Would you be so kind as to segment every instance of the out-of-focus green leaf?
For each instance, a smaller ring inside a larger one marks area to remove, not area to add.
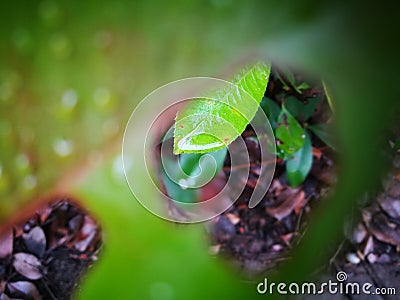
[[[291,70],[289,68],[285,67],[280,67],[280,70],[281,74],[277,71],[277,75],[279,79],[283,85],[283,88],[286,90],[294,89],[297,93],[302,94],[303,90],[310,88],[310,85],[306,82],[297,83],[296,80],[295,76]],[[284,78],[281,77],[284,76]]]
[[[261,107],[266,114],[270,123],[272,128],[276,130],[279,114],[280,116],[281,109],[278,104],[271,99],[267,97],[263,97],[263,98],[260,104]]]
[[[203,185],[201,183],[215,177],[222,168],[224,163],[227,152],[226,148],[223,149],[204,154],[194,153],[181,154],[179,157],[179,166],[178,164],[178,160],[166,159],[164,161],[164,167],[167,167],[169,171],[168,175],[164,168],[162,171],[162,179],[168,196],[177,201],[185,203],[192,203],[198,201],[198,189],[190,187],[193,186]],[[211,156],[215,163],[215,165],[211,162],[207,156]],[[174,176],[173,180],[170,176]]]
[[[185,153],[180,155],[179,159],[181,168],[187,175],[192,176],[197,176],[201,172],[200,165],[200,161],[202,157],[205,157],[205,155],[210,155],[215,160],[216,164],[216,174],[222,169],[225,159],[227,153],[227,149],[223,147],[223,149],[207,153],[208,154],[192,153]]]
[[[336,143],[333,136],[332,137],[331,129],[329,125],[330,124],[323,123],[321,124],[311,125],[307,127],[309,129],[322,141],[328,146],[335,150],[337,150]]]
[[[280,68],[280,72],[277,72],[276,74],[283,85],[284,90],[288,90],[292,87],[296,87],[295,77],[293,73],[286,67],[285,66],[281,66]],[[282,77],[283,75],[284,77],[284,78]],[[290,84],[291,86],[288,85]]]
[[[96,216],[105,233],[105,247],[93,269],[85,278],[85,283],[73,299],[178,299],[223,299],[227,298],[234,299],[239,295],[242,300],[249,294],[254,293],[254,286],[244,283],[238,275],[208,253],[208,246],[204,238],[204,224],[192,224],[188,226],[177,226],[154,216],[143,208],[132,196],[126,184],[113,176],[110,163],[95,171],[94,173],[79,186],[78,195],[90,209],[91,213]],[[155,200],[158,196],[143,176],[138,176],[137,180],[142,184],[149,186],[146,196]],[[227,285],[235,288],[226,290]],[[141,174],[146,170],[140,170],[137,174]]]
[[[180,185],[176,183],[163,171],[162,174],[162,179],[167,193],[169,197],[170,197],[176,201],[184,203],[193,203],[197,201],[198,197],[198,195],[197,190],[193,189],[183,189]]]
[[[278,153],[279,156],[285,159],[289,158],[303,146],[305,137],[305,132],[304,130],[297,121],[287,110],[283,105],[281,113],[278,119],[278,126],[275,133],[277,141]]]
[[[284,90],[288,91],[291,89],[293,89],[300,94],[302,93],[301,89],[303,89],[307,84],[308,83],[303,83],[298,86],[294,75],[293,73],[288,67],[284,66],[280,66],[280,71],[275,73],[277,74],[276,75],[281,82]]]
[[[297,86],[297,89],[300,91],[306,90],[306,89],[310,88],[310,85],[308,84],[309,83],[303,82]]]
[[[305,138],[304,143],[300,150],[295,153],[292,158],[288,159],[286,163],[286,177],[291,187],[296,187],[304,181],[310,170],[312,165],[312,149],[310,136],[307,133]]]
[[[238,87],[228,86],[225,90],[219,91],[215,91],[210,97],[197,99],[191,103],[182,111],[178,112],[175,123],[174,140],[174,154],[189,153],[204,153],[221,149],[227,146],[241,134],[254,116],[265,91],[268,82],[270,71],[270,65],[265,63],[258,63],[244,70],[233,80],[233,84]]]
[[[303,122],[310,118],[313,113],[317,107],[320,101],[320,98],[312,98],[308,99],[308,103],[304,103],[300,101],[296,98],[292,96],[291,96],[286,99],[284,104],[286,108],[292,115],[294,117],[298,120]]]
[[[400,139],[399,139],[395,142],[394,143],[392,148],[396,151],[400,150]]]

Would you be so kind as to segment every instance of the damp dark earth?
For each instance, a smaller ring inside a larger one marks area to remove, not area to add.
[[[44,299],[54,300],[59,299],[71,299],[79,284],[81,278],[97,259],[101,246],[101,229],[94,219],[73,201],[64,197],[60,198],[39,209],[27,220],[14,226],[0,238],[0,300],[15,299],[31,299],[35,300]]]

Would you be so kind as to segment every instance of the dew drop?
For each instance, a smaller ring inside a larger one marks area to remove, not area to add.
[[[67,89],[63,94],[61,98],[61,103],[64,107],[69,108],[71,109],[75,107],[76,104],[78,99],[78,96],[75,90],[73,89]]]
[[[64,157],[70,155],[73,151],[73,144],[71,141],[64,139],[58,139],[53,142],[53,149],[55,153],[61,157]]]
[[[188,186],[186,179],[180,178],[182,179],[179,179],[178,183],[181,189],[185,190],[189,187]]]
[[[124,166],[125,168],[126,173],[127,172],[131,169],[133,164],[131,159],[128,157],[124,157],[123,159],[122,155],[119,155],[114,158],[112,166],[112,171],[111,169],[113,179],[118,183],[125,184],[125,179]]]
[[[359,257],[358,258],[357,254],[353,253],[347,253],[346,257],[347,261],[348,261],[353,264],[359,264],[361,261]]]
[[[25,189],[31,190],[35,188],[37,184],[37,180],[35,176],[33,175],[29,175],[25,177],[24,177],[23,181],[23,185]]]
[[[182,138],[178,143],[178,145],[179,149],[189,151],[193,151],[208,150],[226,145],[220,140],[214,136],[203,132],[193,134],[193,132],[188,135]]]

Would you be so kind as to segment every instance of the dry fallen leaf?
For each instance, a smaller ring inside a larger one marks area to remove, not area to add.
[[[225,215],[231,222],[231,223],[235,225],[239,223],[240,222],[240,218],[234,214],[230,213],[228,213]]]
[[[322,151],[320,149],[313,147],[312,148],[312,155],[318,159],[320,159],[322,155]]]
[[[26,281],[20,281],[16,282],[8,283],[8,288],[12,297],[22,297],[23,299],[27,299],[40,300],[41,298],[39,292],[34,284],[30,282]]]
[[[85,251],[95,238],[97,231],[97,226],[93,219],[85,215],[84,220],[84,224],[83,224],[79,238],[79,241],[76,242],[74,246],[75,248],[76,249],[82,252]]]
[[[379,206],[380,205],[383,211],[384,210],[390,217],[395,218],[400,218],[400,199],[391,198],[384,194],[383,194],[378,197]]]
[[[284,198],[279,201],[277,206],[273,207],[268,207],[266,210],[268,214],[280,221],[284,218],[291,214],[294,209],[305,203],[305,194],[303,190],[293,189],[291,189],[291,191],[288,196],[287,194],[289,193],[282,193],[280,198],[286,197]]]
[[[10,300],[10,298],[5,294],[0,294],[0,300]]]
[[[1,281],[0,279],[0,296],[3,292],[4,294],[6,283],[6,282],[3,278]],[[0,299],[1,300],[1,297]]]
[[[10,230],[6,232],[3,236],[0,237],[0,259],[4,258],[12,254],[13,248],[13,231],[11,228]]]
[[[286,242],[284,243],[289,246],[292,239],[295,235],[295,234],[293,231],[292,233],[284,234],[286,235],[282,235],[279,237],[283,240],[282,241]]]
[[[369,217],[365,214],[363,215],[364,221],[367,227],[370,232],[377,240],[396,246],[397,250],[400,251],[400,226],[397,225],[389,221],[388,217],[383,214],[378,212],[379,213],[375,213]]]
[[[33,254],[37,255],[38,257],[42,257],[45,251],[46,247],[46,238],[44,232],[41,227],[37,226],[32,229],[29,233],[23,234],[23,238],[28,251]]]
[[[43,276],[42,271],[42,267],[41,263],[37,257],[31,254],[21,252],[14,255],[13,265],[17,272],[22,275],[29,279],[34,280],[40,279]]]

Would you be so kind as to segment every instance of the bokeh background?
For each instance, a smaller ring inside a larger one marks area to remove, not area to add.
[[[377,152],[386,141],[385,129],[398,124],[395,113],[399,95],[398,48],[394,41],[399,26],[395,6],[388,1],[375,4],[332,3],[328,1],[277,2],[273,1],[241,2],[229,0],[195,1],[45,1],[18,1],[0,4],[0,224],[8,224],[51,193],[67,193],[75,197],[97,217],[104,229],[104,250],[99,261],[86,279],[76,297],[83,299],[232,299],[257,297],[255,284],[242,281],[235,271],[223,262],[209,256],[206,235],[202,224],[186,226],[167,223],[151,215],[138,204],[131,194],[124,178],[120,153],[122,134],[131,112],[139,101],[156,88],[171,81],[191,76],[210,76],[227,78],[242,65],[257,58],[288,64],[325,79],[331,86],[334,94],[336,127],[341,149],[339,183],[333,199],[316,213],[313,224],[288,269],[283,269],[282,278],[300,278],[314,267],[316,254],[322,252],[324,243],[339,236],[343,219],[356,199],[367,190],[377,184],[383,164]],[[137,169],[139,182],[143,170]],[[149,187],[149,197],[154,197]]]

